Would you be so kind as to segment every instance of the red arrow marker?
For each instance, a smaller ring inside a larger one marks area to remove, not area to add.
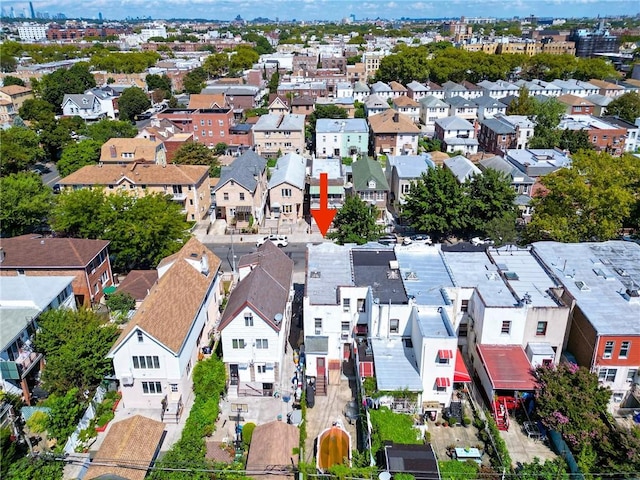
[[[337,210],[328,208],[328,178],[327,173],[320,173],[320,208],[311,210],[312,215],[315,220],[322,235],[325,236],[336,214]]]

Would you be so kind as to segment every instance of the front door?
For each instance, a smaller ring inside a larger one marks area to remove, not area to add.
[[[326,376],[326,372],[325,359],[324,357],[321,357],[317,359],[317,376],[318,378],[322,378]]]
[[[233,385],[238,385],[239,383],[239,378],[238,365],[236,364],[230,364],[230,384]]]

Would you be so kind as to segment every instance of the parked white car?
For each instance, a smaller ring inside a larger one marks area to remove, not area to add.
[[[263,245],[267,241],[273,242],[276,246],[281,247],[286,247],[288,244],[288,240],[287,236],[279,235],[270,235],[260,239],[256,242],[256,246],[259,247]]]
[[[474,237],[471,239],[471,243],[475,246],[482,245],[493,245],[494,241],[489,238],[482,239],[478,237]]]

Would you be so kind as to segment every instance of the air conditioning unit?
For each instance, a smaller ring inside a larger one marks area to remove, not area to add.
[[[134,384],[134,378],[131,376],[125,376],[121,378],[121,384],[124,386],[133,386]]]

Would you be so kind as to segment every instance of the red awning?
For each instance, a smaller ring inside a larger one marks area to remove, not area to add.
[[[436,380],[436,386],[440,388],[445,387],[449,387],[450,385],[450,379],[447,377],[437,377]]]
[[[373,377],[374,375],[374,366],[373,362],[360,362],[359,367],[359,373],[361,377]]]
[[[456,352],[455,366],[454,377],[454,383],[469,383],[472,381],[465,364],[460,351],[458,349]]]
[[[441,349],[443,350],[439,350],[438,354],[440,359],[451,359],[453,358],[453,354],[452,350],[447,350]]]

